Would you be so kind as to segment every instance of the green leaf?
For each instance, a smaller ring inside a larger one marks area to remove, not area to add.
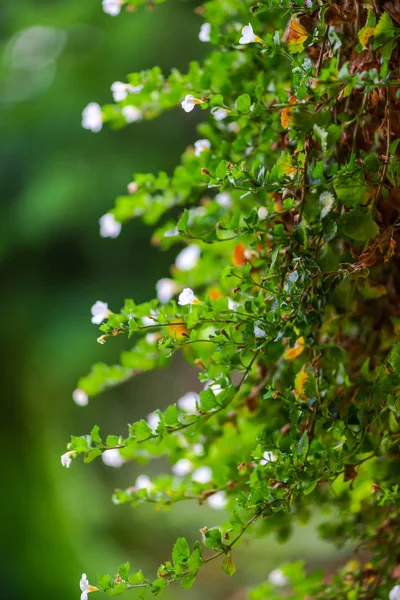
[[[384,11],[381,15],[379,20],[375,28],[374,35],[374,40],[380,44],[384,43],[391,39],[395,32],[395,28],[393,23],[388,13],[389,12]]]
[[[84,457],[84,461],[85,463],[89,463],[102,454],[101,450],[99,448],[95,448],[91,450],[90,450],[88,454]]]
[[[189,559],[190,555],[190,549],[187,540],[184,538],[178,538],[173,548],[172,555],[173,560],[176,565],[183,564]]]
[[[212,528],[206,530],[203,534],[203,539],[204,545],[208,548],[215,550],[219,550],[224,547],[222,542],[222,538],[221,531],[217,528]]]
[[[303,432],[303,433],[300,439],[297,444],[296,443],[295,450],[296,454],[299,461],[303,461],[307,453],[308,449],[309,442],[308,440],[308,436],[306,432]]]
[[[190,216],[190,211],[186,209],[185,209],[182,215],[177,224],[178,231],[185,232],[187,231],[187,227]]]
[[[343,216],[340,222],[342,234],[354,240],[363,242],[375,238],[379,232],[379,227],[373,220],[370,212],[368,209],[358,208],[357,209],[350,211]]]
[[[225,572],[226,573],[231,576],[235,574],[236,570],[236,567],[232,560],[232,554],[233,553],[229,552],[224,560],[222,564],[222,568]]]
[[[249,94],[246,93],[241,95],[236,99],[236,108],[239,112],[243,112],[245,113],[249,111],[250,110],[251,102],[251,98]]]
[[[131,318],[129,320],[129,331],[128,338],[132,338],[131,337],[135,332],[139,330],[139,328],[138,324],[135,319]]]
[[[390,353],[388,361],[391,366],[396,374],[400,376],[400,341],[393,346],[393,347]]]
[[[101,444],[102,442],[101,438],[99,434],[99,426],[95,425],[92,429],[90,433],[91,440],[96,444]]]

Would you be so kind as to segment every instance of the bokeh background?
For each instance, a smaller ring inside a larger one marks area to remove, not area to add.
[[[195,140],[196,111],[188,116],[178,109],[152,122],[135,124],[117,133],[106,128],[97,136],[80,128],[81,110],[89,101],[111,102],[110,83],[124,79],[127,73],[159,65],[167,72],[173,66],[185,70],[190,59],[201,59],[206,47],[197,38],[202,20],[193,12],[197,2],[172,0],[152,11],[144,9],[114,17],[102,13],[100,0],[20,0],[2,3],[0,10],[0,98],[1,160],[0,257],[3,349],[1,362],[3,399],[2,468],[1,598],[5,600],[68,600],[80,597],[79,580],[83,570],[94,583],[97,573],[115,573],[119,565],[126,561],[152,575],[161,562],[168,559],[176,536],[186,535],[191,541],[199,537],[198,528],[219,523],[224,516],[207,508],[190,505],[158,513],[151,507],[114,507],[110,501],[113,488],[129,486],[144,468],[129,464],[116,471],[97,461],[89,466],[76,461],[69,470],[61,468],[60,458],[71,434],[85,435],[95,423],[106,433],[124,433],[126,423],[147,415],[153,408],[166,406],[190,389],[196,389],[196,376],[178,357],[168,370],[139,378],[92,400],[85,410],[74,405],[71,395],[77,380],[96,361],[115,361],[128,340],[118,338],[102,347],[96,343],[97,328],[90,323],[90,306],[99,299],[118,309],[127,296],[139,302],[154,296],[154,283],[167,273],[175,254],[162,254],[149,243],[151,231],[138,221],[127,225],[118,240],[100,239],[97,219],[111,207],[115,196],[123,192],[134,171],[172,170],[184,148]],[[305,559],[313,567],[338,559],[333,549],[315,538],[315,522],[297,530],[285,546],[271,538],[243,543],[237,553],[238,574],[228,579],[215,563],[204,569],[195,587],[187,593],[175,587],[167,592],[165,598],[245,599],[247,588],[265,579],[271,569],[284,560]],[[161,463],[144,467],[150,475],[166,467]]]

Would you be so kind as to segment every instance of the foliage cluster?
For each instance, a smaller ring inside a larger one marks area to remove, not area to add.
[[[157,68],[128,75],[127,82],[113,84],[114,102],[101,108],[93,102],[84,112],[83,126],[99,132],[105,122],[116,129],[138,120],[154,118],[177,106],[185,120],[193,109],[203,117],[198,127],[200,139],[185,151],[174,173],[138,173],[102,223],[102,235],[114,237],[130,219],[140,217],[155,228],[152,242],[163,250],[178,246],[180,251],[168,277],[157,282],[158,298],[140,305],[128,298],[119,312],[98,301],[93,308],[93,321],[100,324],[99,344],[121,334],[134,341],[117,365],[96,364],[74,392],[76,401],[85,405],[87,398],[149,370],[165,367],[178,350],[197,371],[203,390],[128,426],[126,434],[101,436],[97,425],[87,436],[73,437],[62,460],[67,467],[79,455],[87,463],[106,453],[120,461],[145,462],[164,455],[172,463],[172,472],[114,492],[113,503],[138,505],[149,502],[162,509],[183,501],[227,509],[229,516],[220,527],[201,529],[201,540],[191,548],[185,538],[177,539],[170,558],[153,579],[122,564],[116,576],[101,576],[95,588],[81,580],[82,596],[98,589],[113,595],[132,589],[156,595],[175,581],[190,589],[200,568],[219,557],[228,576],[234,574],[233,550],[244,535],[275,535],[284,542],[296,521],[305,522],[320,508],[329,515],[320,529],[321,536],[341,546],[349,541],[357,547],[354,559],[329,578],[304,568],[304,564],[285,565],[249,594],[251,599],[379,599],[400,597],[398,556],[399,522],[398,467],[400,431],[400,339],[398,226],[400,205],[398,144],[400,125],[399,47],[399,14],[394,2],[299,0],[270,0],[252,5],[246,0],[211,0],[195,9],[204,20],[199,37],[213,48],[202,63],[191,62],[186,74],[173,70],[167,77]],[[115,15],[124,7],[129,13],[143,1],[115,2],[104,0],[104,10]]]

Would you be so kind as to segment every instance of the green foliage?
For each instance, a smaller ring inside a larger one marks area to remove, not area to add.
[[[135,174],[130,195],[118,198],[112,213],[121,224],[141,215],[146,223],[159,225],[151,239],[162,249],[186,243],[171,270],[172,279],[158,284],[158,299],[138,305],[129,298],[119,312],[105,312],[99,343],[121,334],[133,339],[133,346],[122,353],[120,366],[96,365],[90,375],[80,380],[79,389],[91,396],[144,371],[164,367],[178,350],[198,370],[203,389],[190,409],[180,402],[130,425],[126,437],[108,436],[104,444],[96,426],[88,437],[73,437],[67,450],[89,462],[109,449],[118,451],[123,460],[144,462],[163,455],[172,463],[172,475],[159,475],[145,488],[136,484],[113,494],[114,504],[150,502],[164,509],[184,500],[229,509],[228,521],[218,527],[201,529],[204,551],[179,537],[172,550],[172,560],[161,565],[154,581],[130,573],[125,564],[114,579],[100,578],[99,587],[112,595],[133,588],[156,595],[175,581],[190,589],[200,567],[221,556],[225,573],[234,575],[233,547],[257,526],[261,535],[276,531],[279,539],[287,539],[292,521],[321,506],[330,516],[320,535],[339,544],[353,540],[366,547],[371,565],[349,563],[326,584],[320,573],[310,576],[301,563],[284,566],[249,595],[254,600],[283,597],[300,598],[383,598],[394,585],[395,549],[399,511],[395,474],[398,457],[400,374],[396,249],[398,220],[395,189],[400,171],[392,136],[398,75],[392,54],[397,51],[398,28],[386,12],[376,21],[362,6],[350,35],[346,28],[357,16],[333,3],[317,11],[317,6],[289,5],[274,0],[251,7],[248,2],[211,0],[203,6],[211,43],[217,47],[200,63],[191,62],[186,75],[174,70],[166,77],[157,68],[129,75],[125,97],[102,109],[103,121],[118,129],[129,121],[127,107],[135,108],[136,119],[152,119],[182,103],[182,119],[193,109],[204,116],[198,127],[200,139],[184,151],[181,163],[172,174]],[[363,47],[371,47],[367,63]]]

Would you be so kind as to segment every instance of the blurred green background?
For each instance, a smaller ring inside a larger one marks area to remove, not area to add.
[[[0,253],[4,344],[2,356],[4,405],[2,520],[2,600],[65,599],[80,598],[79,579],[83,570],[94,584],[97,573],[115,573],[121,563],[126,561],[152,575],[160,562],[169,559],[174,540],[180,534],[196,540],[200,526],[218,524],[223,515],[191,505],[160,514],[149,508],[114,507],[110,501],[113,488],[131,485],[142,468],[129,464],[116,471],[97,461],[88,467],[77,460],[68,471],[59,464],[70,434],[85,435],[96,422],[105,433],[124,433],[126,424],[172,402],[189,389],[196,389],[196,375],[178,358],[166,372],[144,376],[93,400],[85,410],[74,405],[71,395],[77,380],[96,361],[116,361],[127,340],[118,338],[102,347],[96,343],[97,328],[90,323],[90,306],[99,298],[118,310],[126,296],[140,302],[154,296],[154,283],[167,273],[175,253],[164,255],[150,245],[150,230],[139,222],[131,222],[116,241],[98,237],[98,218],[112,206],[115,196],[123,192],[134,171],[172,170],[184,148],[195,140],[196,114],[182,115],[180,108],[152,122],[135,124],[117,133],[106,128],[97,136],[80,128],[81,112],[89,101],[111,102],[110,84],[130,72],[159,65],[167,72],[173,65],[185,71],[189,59],[200,59],[206,48],[197,39],[202,20],[194,14],[195,2],[171,1],[151,11],[143,9],[114,18],[102,12],[100,0],[26,1],[3,3],[0,9],[1,61],[0,71],[1,183]],[[332,548],[315,540],[314,527],[299,530],[285,547],[270,538],[241,546],[237,554],[238,574],[230,580],[214,563],[203,571],[196,586],[189,593],[173,587],[165,598],[245,599],[247,587],[265,579],[271,569],[282,561],[303,558],[315,566],[332,558]],[[164,467],[154,463],[144,468],[151,475]]]

